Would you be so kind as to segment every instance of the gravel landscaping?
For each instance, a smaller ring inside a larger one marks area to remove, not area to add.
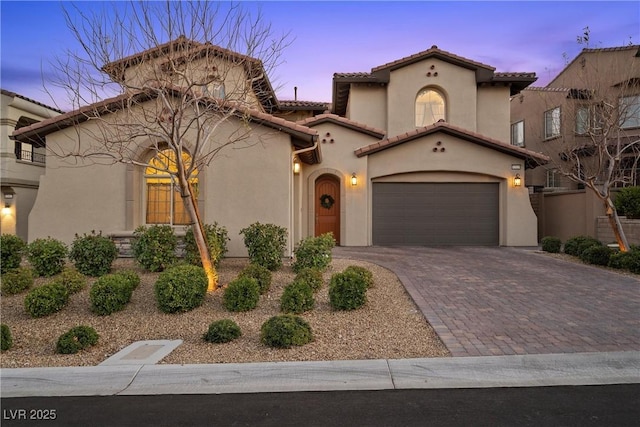
[[[25,293],[2,297],[1,322],[9,325],[13,338],[13,347],[0,355],[0,366],[4,368],[26,367],[79,366],[95,366],[136,340],[180,339],[185,342],[160,363],[175,364],[229,363],[243,362],[413,358],[420,357],[442,357],[450,355],[415,305],[395,275],[384,268],[364,262],[336,258],[324,276],[325,283],[316,296],[316,304],[313,310],[301,315],[313,328],[314,341],[304,346],[290,349],[273,349],[260,343],[260,327],[269,318],[280,313],[280,297],[285,286],[293,281],[294,275],[288,262],[280,271],[274,273],[270,291],[261,297],[257,308],[249,312],[239,313],[227,312],[222,305],[222,290],[208,294],[204,304],[191,312],[180,314],[162,314],[155,305],[154,288],[158,273],[146,273],[135,267],[133,260],[119,259],[114,264],[114,269],[135,268],[142,280],[125,310],[108,316],[97,316],[90,311],[88,288],[71,296],[69,303],[62,311],[48,317],[33,319],[24,310]],[[368,303],[362,308],[354,311],[342,312],[332,310],[328,301],[328,283],[332,273],[341,271],[349,265],[365,266],[374,273],[374,285],[367,292]],[[55,354],[55,345],[59,336],[77,325],[91,325],[100,335],[98,344],[74,355]],[[243,335],[237,340],[224,344],[213,344],[205,342],[202,337],[211,322],[225,318],[233,319],[241,327]],[[224,259],[219,270],[220,282],[223,286],[233,279],[249,262],[245,259]],[[36,280],[36,287],[49,280],[40,278]]]

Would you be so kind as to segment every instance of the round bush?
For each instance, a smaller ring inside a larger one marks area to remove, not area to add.
[[[25,297],[24,304],[26,312],[35,318],[47,316],[59,311],[67,304],[69,296],[68,291],[61,283],[53,282],[31,290]]]
[[[0,350],[5,351],[9,350],[13,345],[13,341],[10,329],[8,325],[2,323],[0,326]]]
[[[616,210],[619,215],[623,215],[629,218],[640,218],[640,187],[636,186],[631,187],[626,187],[621,189],[616,196],[614,203]]]
[[[272,317],[265,322],[261,328],[261,340],[265,345],[276,348],[289,348],[293,346],[301,346],[312,341],[313,337],[310,325],[303,319],[294,315],[286,314]]]
[[[19,267],[21,262],[23,253],[26,247],[26,243],[18,236],[9,234],[2,234],[0,237],[0,273],[4,273],[12,269]]]
[[[155,225],[147,227],[141,226],[134,231],[134,238],[132,244],[133,253],[136,260],[143,268],[149,271],[156,272],[163,271],[175,262],[176,258],[175,252],[177,245],[177,238],[171,226],[167,225]]]
[[[118,252],[115,243],[107,237],[102,236],[101,232],[97,235],[93,230],[90,235],[84,233],[83,237],[76,234],[69,254],[69,258],[74,264],[77,270],[83,274],[90,276],[96,277],[104,275],[110,272],[113,261],[117,258]]]
[[[550,253],[559,253],[561,249],[562,243],[561,239],[554,237],[550,236],[546,236],[541,239],[541,247],[543,251]]]
[[[75,269],[73,268],[65,267],[61,273],[53,280],[58,283],[59,283],[65,287],[70,294],[74,294],[84,289],[87,285],[87,277]]]
[[[373,284],[373,273],[366,268],[360,266],[350,265],[343,271],[346,273],[353,273],[361,277],[366,284],[369,289]]]
[[[31,268],[24,267],[20,267],[8,271],[2,275],[0,286],[0,292],[4,295],[14,295],[29,289],[34,283],[33,272]]]
[[[301,282],[305,283],[310,286],[313,292],[320,290],[323,284],[323,277],[321,272],[315,269],[311,268],[303,268],[295,277],[294,282]]]
[[[366,303],[366,296],[367,284],[363,278],[358,274],[354,272],[335,273],[331,279],[329,290],[329,295],[330,305],[336,310],[351,310],[356,309],[362,306]]]
[[[225,227],[220,226],[216,223],[211,224],[203,224],[206,239],[209,250],[212,263],[217,267],[227,252],[228,233]],[[202,266],[200,254],[195,239],[193,231],[193,226],[189,226],[184,237],[185,249],[185,261],[190,264],[198,266]]]
[[[332,233],[326,233],[316,237],[309,237],[302,240],[294,252],[295,256],[295,260],[292,265],[292,269],[296,274],[306,268],[313,268],[322,272],[329,266],[332,260],[332,248],[336,245]]]
[[[223,319],[214,322],[209,325],[208,331],[204,334],[203,339],[208,342],[215,343],[226,343],[240,337],[242,334],[240,327],[231,319]]]
[[[116,274],[108,274],[98,278],[91,288],[89,294],[91,306],[91,310],[95,313],[102,316],[109,315],[115,312],[123,310],[131,298],[133,290],[129,282],[124,276]]]
[[[234,312],[240,312],[252,310],[256,307],[259,301],[260,291],[257,280],[249,277],[240,277],[229,283],[229,285],[224,289],[223,300],[223,306],[228,310]]]
[[[255,263],[263,266],[272,271],[278,270],[282,265],[282,257],[286,245],[287,235],[287,229],[273,224],[262,224],[257,222],[239,231],[244,237],[244,243],[247,248],[251,263]]]
[[[97,344],[99,337],[95,329],[89,326],[82,325],[73,328],[59,337],[56,346],[56,352],[60,354],[74,354],[90,346]]]
[[[583,251],[580,257],[581,260],[589,264],[597,265],[602,266],[609,266],[610,258],[613,252],[611,249],[605,246],[591,246]]]
[[[640,249],[636,248],[632,248],[626,252],[622,252],[612,253],[609,264],[610,267],[618,269],[623,269],[628,270],[633,273],[640,274]]]
[[[570,238],[566,241],[564,247],[564,251],[566,254],[578,257],[588,248],[592,246],[602,246],[601,242],[594,238],[589,236],[578,236]]]
[[[208,281],[204,268],[191,265],[180,265],[168,269],[159,275],[158,279],[155,284],[155,294],[158,307],[161,311],[166,313],[187,312],[201,305],[204,301],[207,291]]]
[[[272,274],[270,270],[258,264],[252,263],[247,266],[240,272],[239,277],[247,277],[252,278],[256,280],[260,289],[261,294],[268,292],[272,281]]]
[[[45,239],[41,238],[34,241],[27,245],[27,257],[29,262],[34,268],[38,275],[48,277],[53,276],[59,273],[63,270],[65,263],[65,259],[67,255],[67,247],[63,242],[49,237]]]
[[[112,274],[122,277],[123,277],[130,287],[132,291],[136,289],[137,289],[140,283],[140,278],[138,274],[134,271],[132,270],[122,270]]]
[[[299,314],[313,309],[315,304],[312,288],[307,283],[300,281],[294,282],[285,287],[281,299],[281,312]]]

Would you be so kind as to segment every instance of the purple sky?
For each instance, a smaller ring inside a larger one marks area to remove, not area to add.
[[[261,2],[262,12],[277,33],[291,32],[292,42],[283,55],[284,62],[270,77],[280,99],[293,99],[293,86],[298,86],[298,99],[330,102],[332,77],[335,72],[368,72],[374,67],[428,49],[433,45],[458,55],[496,67],[497,71],[536,72],[538,79],[535,86],[543,86],[565,66],[564,53],[571,61],[583,47],[576,43],[576,38],[587,25],[591,31],[590,47],[608,47],[640,43],[640,1],[611,2],[587,1],[555,2],[463,2],[451,1],[446,2]],[[59,2],[17,2],[2,0],[0,4],[1,22],[1,54],[0,81],[3,88],[51,105],[55,104],[43,90],[43,76],[47,76],[49,63],[72,43],[72,38],[64,22]],[[82,7],[90,8],[99,6],[98,2],[85,2]],[[256,7],[256,3],[244,2],[245,7]]]

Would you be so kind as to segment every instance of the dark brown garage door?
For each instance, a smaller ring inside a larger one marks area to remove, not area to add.
[[[415,246],[464,245],[498,246],[499,242],[499,203],[497,183],[373,183],[373,245]]]

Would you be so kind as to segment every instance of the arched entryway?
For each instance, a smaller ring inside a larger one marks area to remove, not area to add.
[[[340,189],[340,182],[338,178],[332,175],[325,174],[319,177],[315,183],[315,228],[314,235],[317,236],[331,231],[338,245],[340,242],[340,204],[341,200]]]

